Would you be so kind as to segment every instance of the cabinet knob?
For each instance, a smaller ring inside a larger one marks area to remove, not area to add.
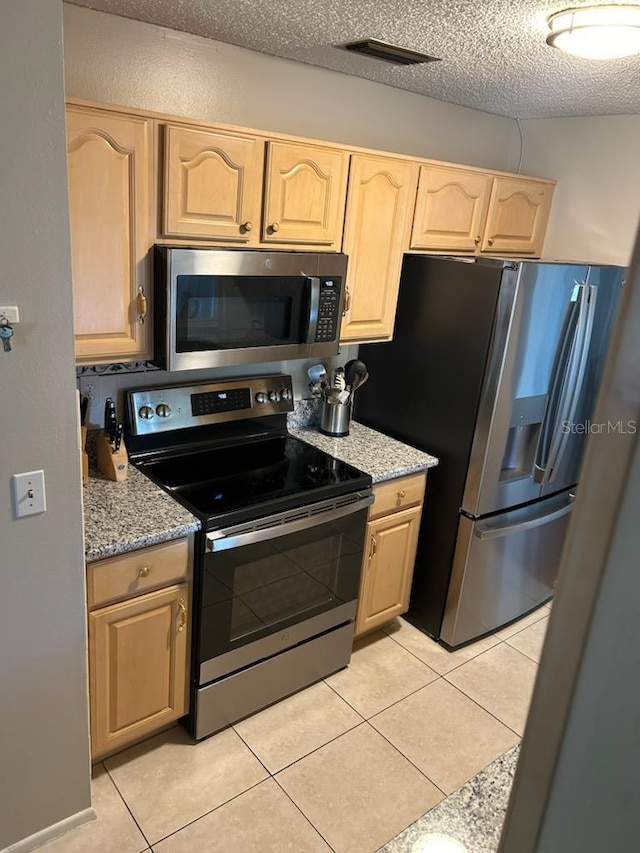
[[[144,578],[148,577],[150,573],[150,568],[147,566],[143,566],[145,567],[140,568],[138,574],[140,578]]]
[[[398,491],[398,495],[399,499],[402,499],[406,497],[406,490],[402,489]]]
[[[271,233],[275,233],[279,231],[279,223],[277,222],[273,222],[269,227],[269,231],[270,229]]]
[[[148,309],[148,304],[144,289],[141,284],[138,288],[137,300],[138,322],[143,325],[147,315]]]
[[[241,227],[242,230],[247,233],[252,231],[253,226],[251,221],[246,221]]]
[[[187,614],[186,605],[184,599],[180,599],[178,603],[178,613],[180,621],[177,628],[178,632],[182,632],[186,626]]]
[[[481,236],[479,234],[474,240],[475,245],[477,246],[480,244],[481,240]]]
[[[489,246],[493,245],[494,241],[494,239],[496,238],[492,237],[487,240]]]

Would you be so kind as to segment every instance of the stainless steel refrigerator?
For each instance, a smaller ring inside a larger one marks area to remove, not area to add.
[[[576,488],[586,435],[595,428],[625,429],[625,425],[595,425],[590,423],[623,280],[623,268],[485,259],[478,261],[405,255],[393,342],[361,346],[359,357],[367,363],[371,379],[356,393],[355,418],[440,458],[440,465],[429,472],[408,620],[449,648],[461,646],[514,620],[551,598]]]

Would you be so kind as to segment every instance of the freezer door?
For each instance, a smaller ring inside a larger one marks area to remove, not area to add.
[[[570,435],[560,448],[557,441],[560,415],[570,416],[578,398],[569,394],[569,381],[574,385],[586,371],[589,335],[593,322],[592,306],[589,298],[592,289],[585,285],[589,268],[585,266],[523,262],[519,267],[512,310],[506,334],[495,335],[479,408],[462,508],[469,515],[482,516],[532,501],[541,496],[546,481],[540,470],[540,446],[546,428],[553,460],[559,462],[570,443]],[[566,483],[557,478],[553,491],[560,491]],[[507,290],[512,290],[513,284],[505,275]]]
[[[553,594],[564,541],[575,494],[568,491],[522,508],[477,521],[461,516],[453,569],[440,636],[442,642],[453,648],[494,631],[542,604]]]

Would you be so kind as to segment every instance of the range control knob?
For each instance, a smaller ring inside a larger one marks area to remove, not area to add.
[[[287,400],[287,401],[292,399],[292,393],[290,388],[284,388],[281,392],[281,397],[283,400]]]
[[[138,414],[143,419],[149,419],[153,418],[154,414],[153,408],[148,405],[144,405],[140,407]]]
[[[256,400],[258,404],[263,404],[267,402],[268,398],[266,393],[261,391],[256,394]]]
[[[156,413],[159,417],[166,418],[171,415],[171,408],[168,404],[164,403],[159,403],[156,408]]]
[[[274,403],[281,401],[280,400],[280,394],[277,390],[273,390],[269,392],[269,400]]]

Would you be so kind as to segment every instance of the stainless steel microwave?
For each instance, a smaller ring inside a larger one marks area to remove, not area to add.
[[[344,298],[347,257],[341,254],[248,251],[207,248],[180,248],[156,246],[154,275],[155,363],[170,371],[210,368],[312,357],[321,358],[337,355]]]

